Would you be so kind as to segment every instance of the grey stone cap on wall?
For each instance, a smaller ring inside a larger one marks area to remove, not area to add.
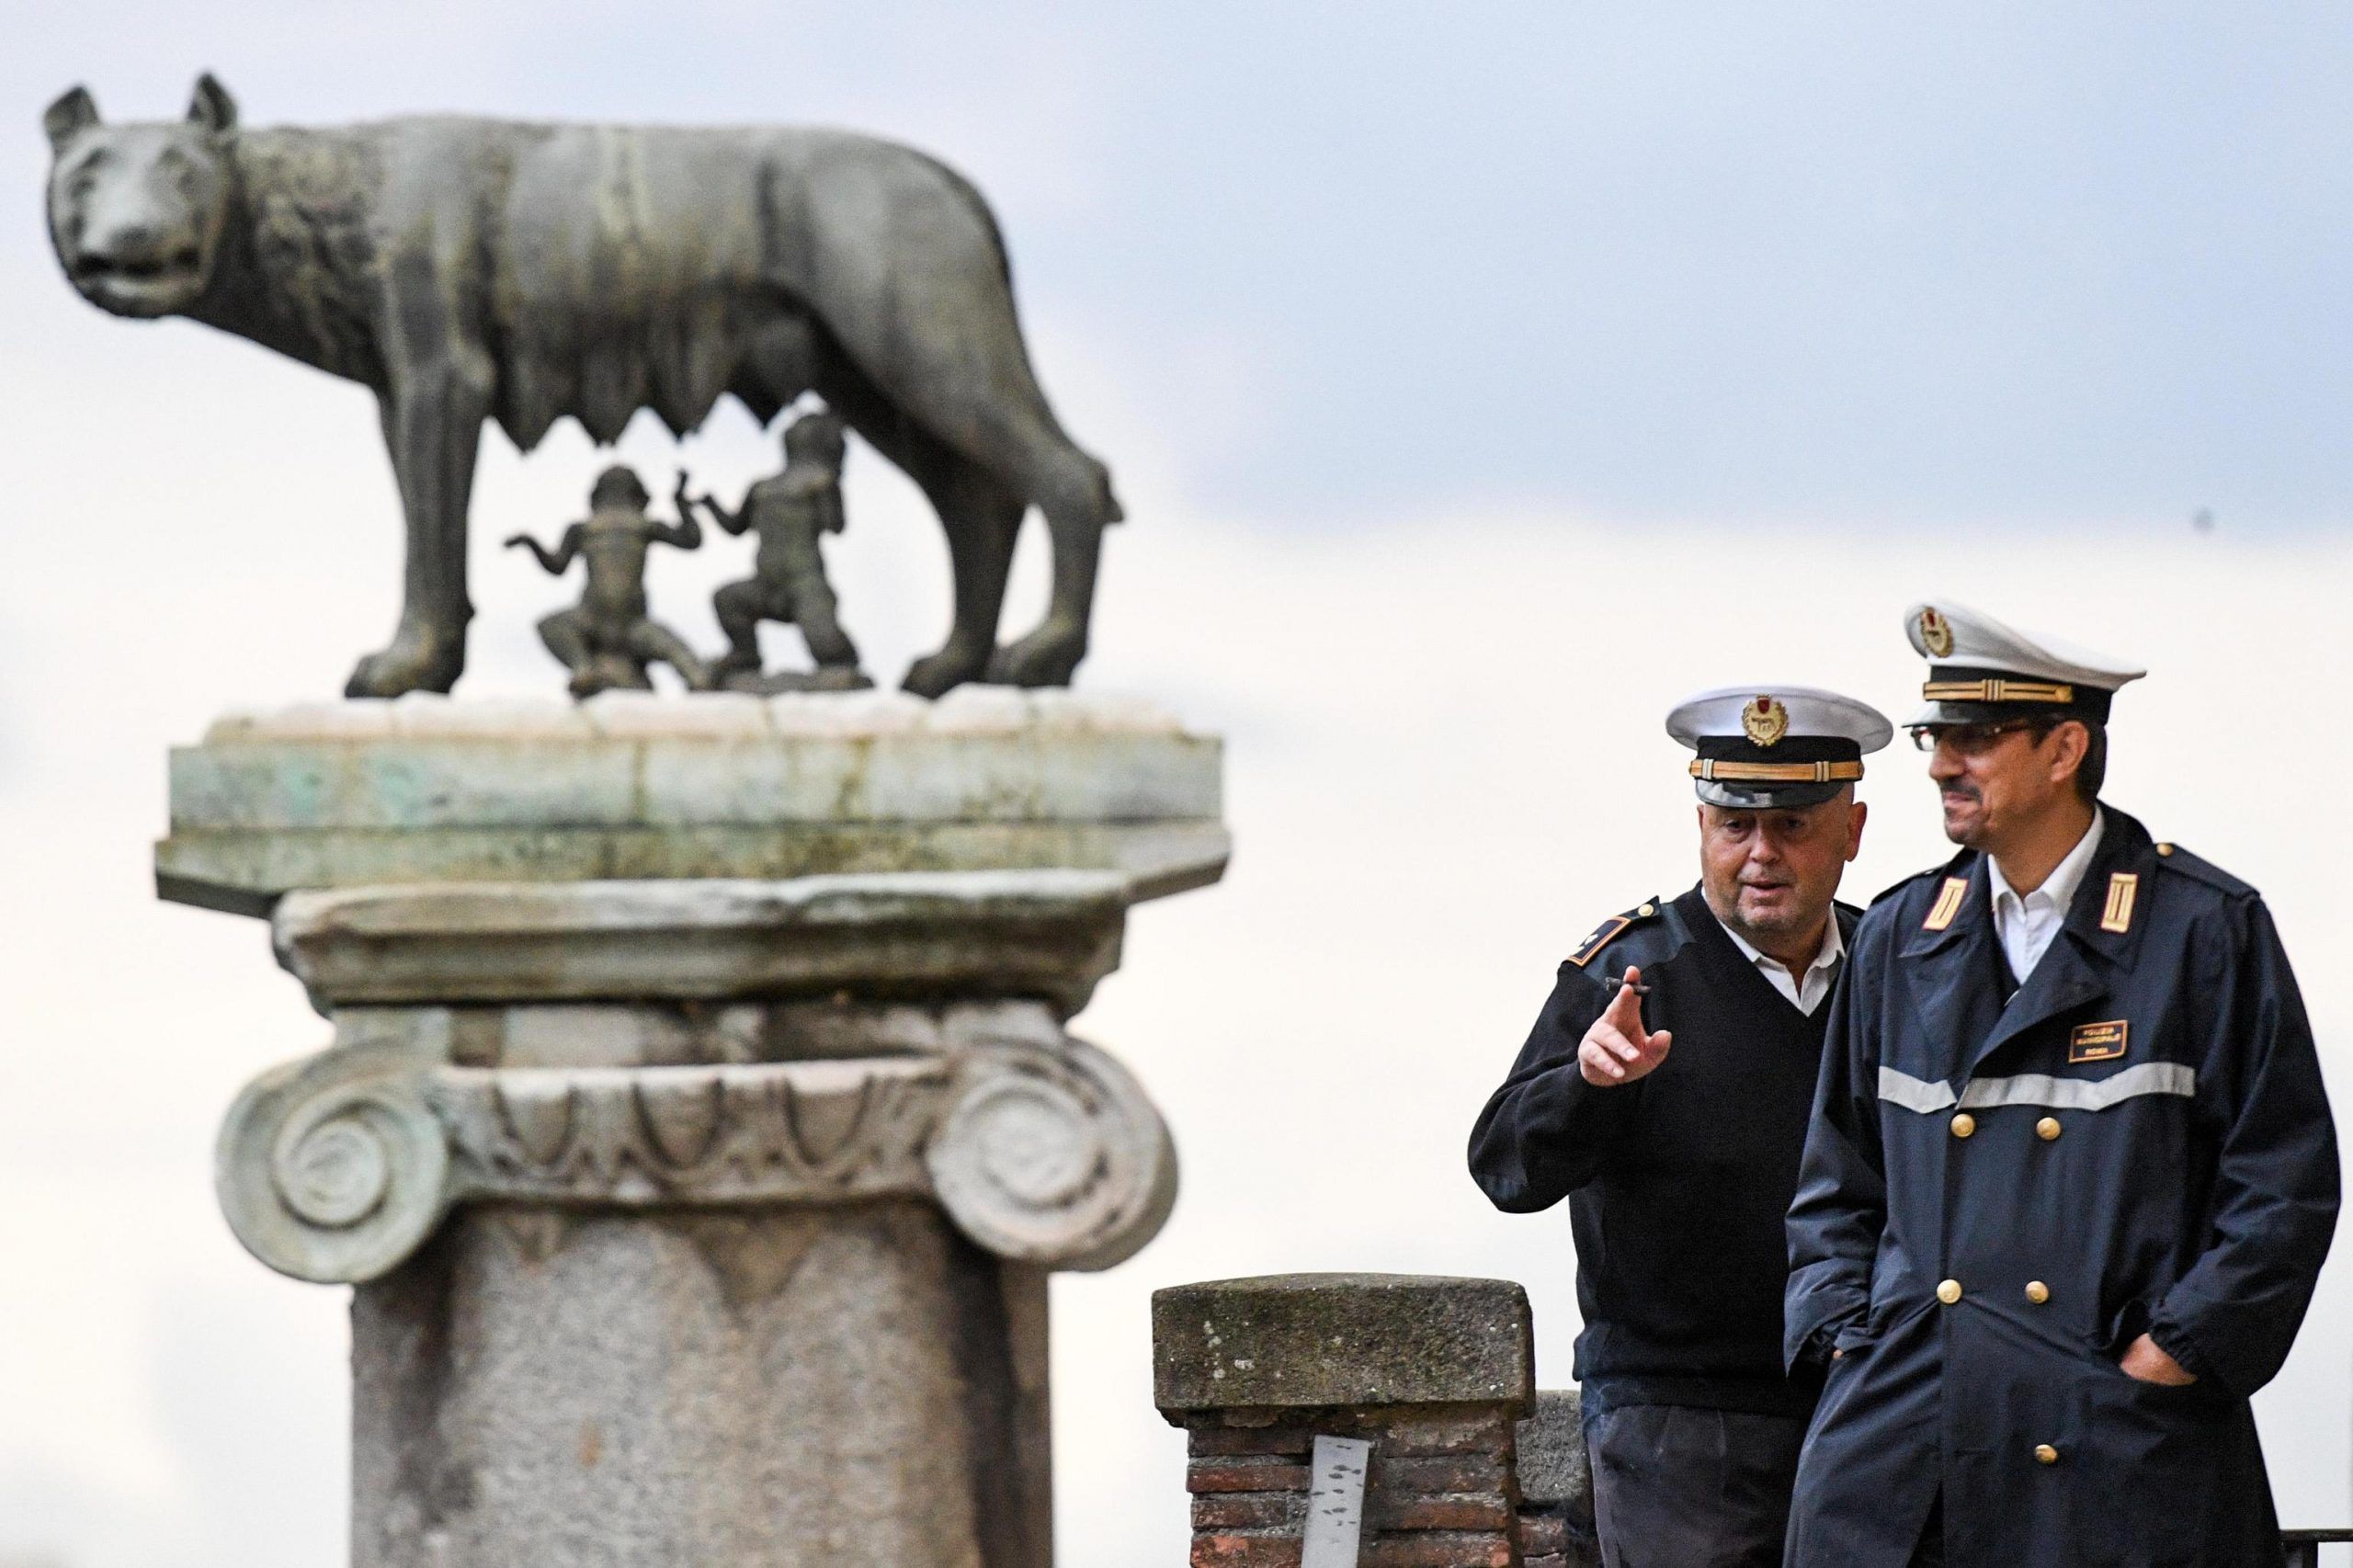
[[[1161,1289],[1153,1298],[1155,1404],[1172,1423],[1182,1425],[1188,1415],[1223,1409],[1497,1403],[1524,1411],[1534,1398],[1531,1313],[1523,1290],[1518,1283],[1492,1279],[1372,1274],[1302,1274],[1204,1282]]]
[[[778,880],[828,873],[942,872],[1061,868],[1117,871],[1131,884],[1131,903],[1216,881],[1230,848],[1222,816],[1222,744],[1144,702],[1086,694],[964,687],[934,703],[898,692],[665,695],[609,692],[583,703],[411,697],[231,714],[172,756],[171,835],[157,846],[158,888],[166,899],[260,916],[290,890],[401,883],[722,878]]]

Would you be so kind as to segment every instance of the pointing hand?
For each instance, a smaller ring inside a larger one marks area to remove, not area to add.
[[[1641,1020],[1640,970],[1629,968],[1606,1012],[1586,1030],[1578,1052],[1581,1074],[1587,1082],[1599,1086],[1615,1086],[1636,1081],[1653,1072],[1665,1058],[1671,1045],[1671,1031],[1646,1032]]]

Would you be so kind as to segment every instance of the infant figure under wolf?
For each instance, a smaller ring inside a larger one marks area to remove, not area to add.
[[[506,539],[506,548],[528,548],[549,573],[561,574],[576,556],[586,561],[587,579],[580,605],[541,619],[538,628],[548,650],[571,671],[570,690],[581,699],[608,688],[652,689],[648,667],[654,662],[669,663],[691,690],[709,690],[715,685],[710,668],[676,634],[650,618],[643,577],[650,545],[657,540],[687,551],[699,547],[702,533],[687,504],[682,472],[676,498],[681,521],[670,526],[648,516],[650,496],[632,469],[617,464],[601,472],[592,487],[588,519],[569,526],[552,552],[524,533]]]
[[[839,623],[836,597],[826,575],[819,541],[824,534],[841,532],[846,523],[839,482],[847,449],[842,420],[828,410],[804,414],[790,423],[781,438],[787,461],[783,472],[751,485],[739,507],[731,512],[710,495],[681,499],[682,514],[690,506],[705,506],[717,525],[732,536],[753,530],[758,540],[754,576],[724,585],[714,595],[714,610],[731,645],[714,666],[715,678],[732,689],[761,691],[861,688],[872,684],[860,669],[857,649]],[[757,628],[770,620],[799,626],[815,668],[809,672],[763,675]]]

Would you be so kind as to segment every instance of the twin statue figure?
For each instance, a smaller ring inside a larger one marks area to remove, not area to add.
[[[673,498],[679,520],[672,526],[649,516],[650,494],[635,472],[623,464],[606,468],[591,488],[589,517],[568,527],[552,551],[527,534],[514,535],[505,544],[529,549],[550,574],[563,574],[576,557],[587,562],[582,602],[539,622],[542,642],[571,674],[570,687],[576,698],[612,688],[650,689],[649,665],[666,662],[692,690],[732,689],[761,692],[868,687],[855,646],[839,624],[835,597],[825,575],[819,539],[846,526],[839,483],[846,449],[843,421],[826,410],[795,418],[784,432],[785,470],[754,484],[733,513],[710,495],[693,496],[682,470]],[[704,661],[678,635],[651,617],[643,579],[648,551],[655,541],[691,551],[702,543],[698,507],[731,536],[753,530],[758,540],[754,576],[722,586],[713,606],[730,646],[716,661]],[[764,675],[757,630],[765,620],[799,626],[815,667],[809,672]]]

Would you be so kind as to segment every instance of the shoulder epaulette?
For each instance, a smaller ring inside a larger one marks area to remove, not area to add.
[[[2256,889],[2177,845],[2162,841],[2154,846],[2160,869],[2177,872],[2231,894],[2244,896],[2256,896]]]
[[[1660,900],[1654,898],[1625,913],[1607,919],[1577,944],[1565,961],[1582,969],[1605,948],[1631,928],[1657,917],[1663,905]]]

